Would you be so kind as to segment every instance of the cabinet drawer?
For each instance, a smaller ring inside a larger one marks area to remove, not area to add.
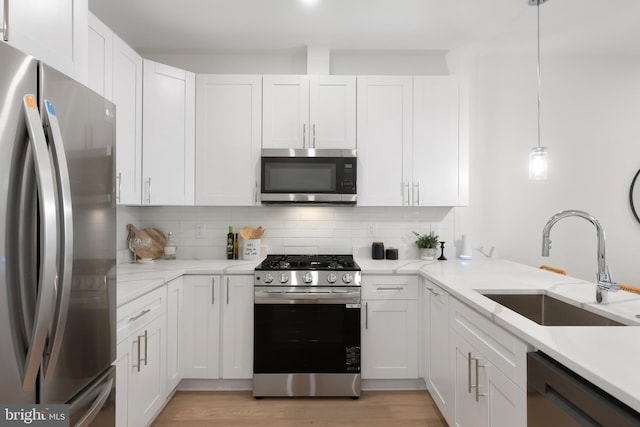
[[[451,316],[452,328],[482,353],[488,360],[492,364],[523,390],[526,389],[526,354],[529,349],[529,345],[459,301],[452,298],[451,305]]]
[[[165,313],[166,309],[166,285],[161,287],[117,309],[117,341],[118,343],[125,339],[138,329]]]
[[[419,295],[418,276],[389,275],[363,275],[362,280],[362,300],[417,300]]]

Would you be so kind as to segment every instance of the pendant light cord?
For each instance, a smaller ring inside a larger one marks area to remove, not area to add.
[[[541,77],[540,54],[540,4],[541,0],[538,0],[536,8],[537,8],[537,87],[537,104],[538,126],[538,142],[538,148],[540,148],[541,134]]]

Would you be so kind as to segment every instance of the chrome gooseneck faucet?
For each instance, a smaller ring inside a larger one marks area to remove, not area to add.
[[[608,304],[608,291],[615,291],[619,290],[619,284],[612,281],[611,275],[608,267],[606,263],[605,250],[605,232],[597,219],[591,215],[585,212],[577,210],[567,210],[558,213],[551,217],[544,227],[543,231],[542,248],[542,256],[548,257],[551,243],[550,238],[550,232],[552,227],[559,221],[564,218],[571,217],[580,217],[590,222],[595,226],[597,234],[597,261],[598,269],[596,277],[596,303]]]

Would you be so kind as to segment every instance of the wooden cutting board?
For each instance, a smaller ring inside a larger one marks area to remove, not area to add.
[[[164,249],[166,242],[166,237],[162,231],[156,228],[150,228],[138,229],[130,223],[127,226],[129,233],[128,237],[129,247],[136,255],[140,259],[144,258],[157,259],[161,257],[164,253]]]

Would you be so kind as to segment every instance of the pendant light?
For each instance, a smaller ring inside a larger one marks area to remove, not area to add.
[[[548,152],[546,147],[542,147],[540,143],[541,139],[541,79],[540,56],[540,13],[539,6],[548,0],[528,0],[528,5],[532,6],[536,6],[537,10],[537,146],[532,148],[529,157],[529,180],[547,180],[548,159],[547,156]]]

